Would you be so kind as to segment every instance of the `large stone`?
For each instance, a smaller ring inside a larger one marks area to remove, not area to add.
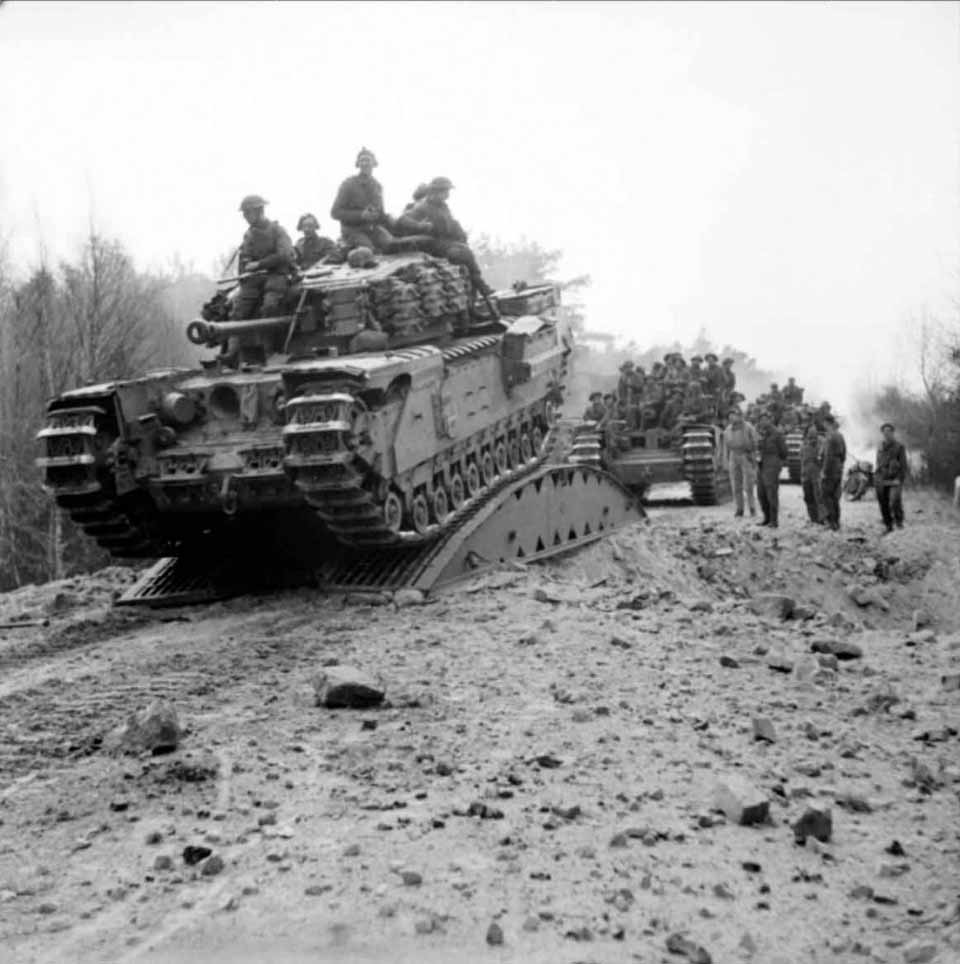
[[[312,679],[315,695],[315,705],[330,708],[367,708],[379,705],[385,699],[385,691],[381,684],[370,675],[355,667],[346,665],[339,665],[325,668]]]
[[[744,778],[736,774],[725,779],[716,786],[714,793],[714,806],[724,813],[729,821],[736,824],[745,825],[764,823],[769,820],[769,801],[763,793]]]
[[[771,669],[778,672],[787,673],[791,672],[794,664],[792,659],[788,656],[784,648],[779,645],[775,645],[769,651],[766,656],[766,665]]]
[[[804,844],[808,837],[812,837],[824,843],[829,842],[832,835],[832,815],[830,809],[820,809],[811,807],[807,809],[800,819],[792,827],[797,843]]]
[[[773,721],[766,717],[755,717],[752,722],[753,736],[754,740],[764,741],[772,743],[776,741],[776,734]]]
[[[420,589],[401,589],[396,591],[393,598],[395,605],[399,608],[422,605],[427,600],[424,594]]]
[[[126,723],[113,732],[106,741],[108,749],[128,753],[150,752],[156,754],[174,751],[182,738],[182,730],[176,710],[171,704],[161,701],[155,701],[144,710],[130,715]]]
[[[751,599],[749,605],[750,610],[759,616],[779,620],[789,619],[793,614],[796,604],[794,599],[788,596],[777,594],[761,594]]]

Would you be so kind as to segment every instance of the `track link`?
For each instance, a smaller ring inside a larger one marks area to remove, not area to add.
[[[164,546],[152,538],[142,508],[135,512],[115,496],[112,476],[107,465],[109,448],[116,437],[108,428],[110,419],[106,408],[99,404],[53,410],[48,413],[46,426],[36,436],[45,445],[45,455],[37,459],[37,464],[44,472],[44,488],[54,496],[56,502],[87,535],[117,558],[143,558],[162,555]]]

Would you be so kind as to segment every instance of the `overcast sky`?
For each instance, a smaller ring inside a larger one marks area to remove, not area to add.
[[[0,6],[0,231],[21,266],[37,258],[40,237],[55,256],[76,250],[92,214],[100,229],[123,240],[143,267],[164,266],[174,254],[204,270],[238,241],[244,226],[236,207],[244,193],[260,192],[272,202],[267,212],[292,231],[299,213],[312,209],[330,234],[329,204],[362,144],[377,151],[388,210],[399,212],[417,182],[443,173],[456,183],[450,205],[469,231],[511,240],[526,236],[565,251],[564,274],[590,273],[589,326],[648,343],[674,337],[689,341],[703,326],[715,341],[733,343],[837,396],[839,379],[883,375],[903,364],[902,319],[926,306],[943,314],[960,281],[960,7],[954,3],[316,3],[13,3]]]

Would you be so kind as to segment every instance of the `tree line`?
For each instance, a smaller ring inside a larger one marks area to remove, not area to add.
[[[148,369],[195,364],[195,356],[182,334],[182,324],[196,313],[197,305],[185,306],[184,292],[212,291],[213,283],[179,265],[169,273],[139,272],[121,243],[92,231],[74,258],[49,265],[44,258],[24,279],[15,277],[7,260],[0,251],[0,590],[53,579],[106,564],[109,557],[75,527],[42,488],[42,474],[33,461],[42,451],[35,434],[44,425],[46,405],[51,397],[78,386],[128,377]]]
[[[899,438],[914,456],[919,456],[920,467],[914,481],[930,483],[945,490],[952,489],[955,480],[960,474],[960,301],[955,305],[956,317],[950,321],[937,320],[926,313],[907,320],[906,327],[913,334],[916,344],[917,388],[889,382],[877,390],[860,393],[859,405],[862,415],[877,424],[887,420],[894,424]]]

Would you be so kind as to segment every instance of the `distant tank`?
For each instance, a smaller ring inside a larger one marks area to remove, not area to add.
[[[219,293],[186,331],[191,342],[218,350],[196,370],[169,370],[66,392],[49,402],[46,426],[38,433],[46,451],[39,460],[46,487],[90,537],[119,557],[180,557],[256,550],[254,566],[263,566],[261,548],[311,561],[336,555],[336,547],[404,547],[448,537],[484,504],[488,516],[507,488],[545,465],[556,437],[552,430],[561,396],[569,348],[557,323],[559,293],[552,285],[516,286],[474,306],[464,268],[416,251],[318,265],[301,275],[282,317],[231,322],[231,298]],[[632,518],[629,494],[593,474],[588,481],[622,504],[609,520]],[[573,545],[596,530],[600,517],[582,531],[575,519],[562,540]],[[509,540],[510,532],[490,522],[484,531]],[[534,542],[520,554],[547,553]],[[511,529],[516,546],[525,545],[524,534]]]
[[[601,466],[641,497],[645,497],[653,485],[687,484],[693,504],[704,506],[714,505],[730,494],[723,430],[719,422],[689,423],[675,430],[656,428],[644,430],[629,430],[622,421],[616,421],[600,432],[593,423],[583,422],[578,428],[571,456],[575,461]]]

